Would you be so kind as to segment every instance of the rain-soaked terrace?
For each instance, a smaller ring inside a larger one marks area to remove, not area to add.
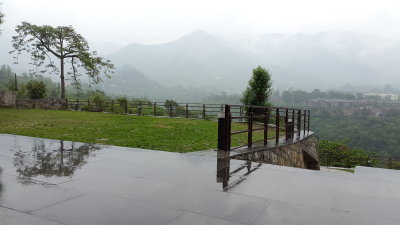
[[[41,225],[50,224],[78,225],[161,224],[272,224],[276,225],[307,224],[374,224],[379,225],[400,223],[400,171],[357,167],[354,174],[337,172],[318,171],[256,163],[217,157],[217,152],[210,151],[189,153],[184,154],[110,146],[97,145],[10,135],[0,135],[0,225],[29,224]]]

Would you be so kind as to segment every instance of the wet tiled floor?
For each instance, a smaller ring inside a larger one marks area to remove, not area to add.
[[[68,142],[10,135],[0,135],[0,225],[17,225],[30,224],[34,225],[59,224],[69,225],[170,224],[272,224],[281,225],[302,224],[309,225],[358,224],[369,225],[400,224],[400,171],[357,167],[355,174],[350,174],[316,171],[231,160],[217,159],[217,152],[198,152],[185,154]]]

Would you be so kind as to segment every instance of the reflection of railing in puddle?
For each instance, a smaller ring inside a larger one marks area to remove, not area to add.
[[[253,167],[251,161],[242,161],[236,169],[231,167],[231,159],[229,156],[229,152],[223,151],[218,151],[217,158],[217,182],[222,184],[223,189],[226,191],[230,189],[235,187],[244,181],[248,175],[256,170],[261,167],[262,163],[257,163]],[[237,160],[233,161],[241,162]]]
[[[58,145],[54,149],[54,143],[47,144],[43,141],[39,141],[34,143],[31,149],[27,150],[18,150],[14,155],[14,164],[20,176],[27,177],[33,177],[41,175],[46,177],[57,176],[71,176],[74,174],[75,170],[86,164],[91,152],[100,149],[100,148],[92,144],[85,144],[70,142],[64,145],[64,141],[60,141]]]

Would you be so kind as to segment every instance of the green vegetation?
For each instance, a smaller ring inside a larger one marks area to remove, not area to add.
[[[341,143],[333,142],[325,140],[320,140],[319,145],[320,165],[325,165],[337,167],[343,167],[350,168],[354,167],[358,165],[366,165],[373,162],[369,162],[370,158],[370,154],[362,149],[352,149]]]
[[[163,118],[139,116],[126,116],[116,114],[85,112],[14,109],[8,109],[0,108],[0,133],[4,133],[46,138],[70,141],[75,141],[89,143],[97,143],[139,148],[179,152],[186,152],[211,149],[215,149],[217,145],[217,122],[213,121],[195,120]],[[245,144],[247,140],[246,134],[232,136],[233,146]],[[245,130],[247,125],[241,124],[233,124],[233,130]],[[255,141],[263,139],[263,132],[255,132],[253,135]],[[272,129],[269,133],[272,137],[275,135]]]
[[[0,26],[4,21],[4,15],[0,10]],[[0,29],[0,31],[1,31],[1,30]]]
[[[320,165],[323,166],[339,167],[348,168],[353,168],[359,166],[379,167],[393,169],[400,169],[400,161],[394,159],[390,157],[386,157],[381,155],[377,153],[373,153],[360,149],[354,149],[349,147],[342,143],[329,141],[325,140],[320,140],[318,148],[319,146]]]
[[[100,75],[102,72],[108,78],[115,68],[113,64],[109,61],[97,56],[97,52],[91,52],[88,43],[81,35],[77,33],[72,26],[64,26],[54,27],[47,25],[39,26],[26,22],[22,22],[22,24],[17,26],[15,30],[17,35],[12,37],[12,45],[14,50],[9,53],[16,53],[17,57],[22,52],[30,53],[33,65],[37,68],[44,68],[39,72],[43,74],[48,68],[54,73],[60,75],[61,87],[61,98],[65,99],[65,74],[69,76],[75,86],[79,88],[79,77],[83,75],[80,71],[84,70],[90,81],[96,84],[102,82]],[[67,62],[71,67],[71,72],[65,73],[64,67]],[[59,60],[59,66],[48,56],[51,55]]]
[[[301,90],[295,90],[291,89],[282,92],[282,100],[286,103],[290,104],[295,103],[304,103],[308,100],[313,99],[338,99],[355,100],[356,96],[348,92],[332,91],[323,92],[318,89],[313,90],[312,92],[308,92]],[[362,96],[358,95],[358,98],[363,98]]]
[[[400,158],[400,141],[399,137],[400,131],[400,115],[393,110],[386,112],[385,116],[380,117],[370,116],[366,113],[358,112],[353,116],[345,116],[321,110],[322,111],[312,111],[311,125],[311,130],[317,133],[320,138],[333,141],[340,141],[352,148],[359,148],[385,156],[390,157]]]
[[[43,81],[38,81],[32,80],[27,83],[26,86],[27,93],[30,99],[42,99],[46,97],[46,87]]]
[[[259,66],[255,69],[253,69],[253,73],[252,77],[249,81],[249,85],[248,86],[244,92],[241,101],[244,105],[250,105],[263,106],[267,105],[268,100],[272,93],[272,83],[271,76],[268,70],[267,70],[260,66]]]

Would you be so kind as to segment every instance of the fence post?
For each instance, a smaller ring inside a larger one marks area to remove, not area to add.
[[[231,127],[230,114],[230,107],[229,105],[225,105],[225,112],[223,112],[219,113],[218,118],[218,150],[227,151],[231,150],[230,149],[230,142],[231,130],[230,125]]]
[[[303,130],[303,134],[305,137],[306,127],[306,120],[307,116],[306,118],[307,114],[307,110],[304,110],[304,121]]]
[[[125,101],[125,113],[127,116],[128,112],[128,101]]]
[[[114,112],[114,100],[112,100],[111,103],[111,111]]]
[[[169,111],[170,117],[173,117],[172,112],[173,114],[173,110],[172,106],[173,108],[172,103],[170,103],[170,107]]]
[[[142,103],[143,102],[139,101],[138,108],[138,115],[141,116],[142,114]]]
[[[187,119],[188,117],[189,119],[189,113],[188,104],[186,104],[186,115],[185,113]]]
[[[204,120],[206,117],[206,106],[207,105],[203,104],[203,109],[202,114]],[[230,106],[229,105],[229,107],[230,107]]]
[[[275,139],[276,143],[279,143],[279,135],[280,121],[279,108],[277,108],[276,111],[276,125],[275,123],[276,127],[276,137]]]
[[[289,118],[288,112],[288,108],[286,108],[285,113],[285,138],[286,142],[288,139],[288,118],[289,120],[288,116]]]
[[[251,107],[250,109],[249,107],[249,112],[248,129],[248,148],[251,148],[252,147],[253,125],[253,118],[254,114]]]
[[[243,117],[242,119],[243,115],[243,107],[240,106],[239,108],[240,114],[240,122],[243,122]]]
[[[267,145],[268,143],[268,132],[269,116],[269,109],[267,109],[265,113],[264,124],[264,145]]]
[[[154,106],[153,111],[155,117],[157,112],[156,109],[156,104],[158,103],[154,102]]]
[[[301,130],[300,132],[301,128],[301,111],[299,108],[297,116],[297,129],[298,137],[300,137],[300,134]]]

